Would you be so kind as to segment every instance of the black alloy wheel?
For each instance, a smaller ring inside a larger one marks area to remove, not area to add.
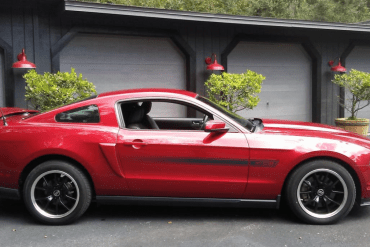
[[[26,207],[35,218],[44,223],[51,224],[67,224],[72,222],[81,216],[87,209],[91,201],[91,189],[88,180],[82,171],[70,164],[62,161],[48,161],[38,166],[28,175],[24,187],[24,196]]]
[[[316,160],[303,165],[293,172],[289,178],[286,188],[287,201],[293,212],[300,218],[308,223],[315,224],[329,224],[334,223],[346,216],[350,211],[354,205],[356,193],[355,183],[347,170],[340,165],[334,162],[326,160]]]

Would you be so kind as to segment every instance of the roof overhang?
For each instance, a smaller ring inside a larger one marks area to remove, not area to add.
[[[80,12],[106,14],[128,16],[165,19],[202,22],[232,24],[247,25],[273,27],[297,28],[323,30],[353,31],[354,32],[370,32],[370,25],[334,23],[298,20],[278,19],[273,18],[253,17],[218,14],[201,13],[195,12],[149,8],[137,7],[118,5],[82,2],[67,0],[65,0],[64,10],[68,12]]]

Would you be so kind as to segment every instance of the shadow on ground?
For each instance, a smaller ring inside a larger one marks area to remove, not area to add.
[[[99,205],[93,202],[90,207],[81,219],[81,221],[90,220],[114,221],[129,220],[159,220],[169,218],[179,220],[185,220],[189,221],[196,220],[208,220],[231,221],[236,220],[259,221],[278,221],[287,224],[296,224],[301,222],[285,207],[279,210],[273,209],[239,208],[200,207],[143,206],[131,205]],[[0,199],[0,220],[12,220],[23,221],[31,224],[36,223],[30,215],[21,201],[17,201]],[[345,220],[348,221],[356,221],[367,220],[370,216],[370,207],[360,207],[356,204]]]

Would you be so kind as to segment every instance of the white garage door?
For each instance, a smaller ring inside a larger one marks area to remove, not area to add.
[[[4,107],[5,105],[5,100],[4,83],[4,55],[2,50],[0,48],[0,107]]]
[[[370,55],[370,48],[366,47],[355,47],[348,57],[346,58],[346,62],[345,66],[348,73],[351,69],[355,69],[357,70],[366,72],[370,72],[370,61],[369,57]],[[368,106],[358,112],[357,117],[362,118],[370,118],[370,106]],[[345,96],[346,99],[352,95],[348,91],[347,93],[346,91]],[[347,111],[345,109],[345,117],[349,117],[351,114]],[[367,103],[366,100],[365,102],[361,102],[361,106]]]
[[[185,57],[171,41],[169,38],[161,38],[130,36],[108,35],[84,34],[79,34],[62,50],[60,58],[60,68],[62,72],[70,71],[71,67],[75,68],[77,73],[82,73],[83,77],[94,83],[98,93],[125,89],[140,88],[165,88],[186,89],[186,67]],[[179,113],[180,118],[184,113]]]
[[[248,117],[283,119],[305,121],[312,121],[312,87],[311,60],[300,44],[268,43],[240,42],[228,57],[228,72],[233,73],[243,73],[248,69],[264,75],[267,79],[263,82],[261,92],[259,95],[260,101],[257,107],[252,110],[238,112],[239,114]]]

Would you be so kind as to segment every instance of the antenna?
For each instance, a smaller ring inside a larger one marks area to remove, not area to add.
[[[2,117],[4,125],[4,126],[8,126],[7,121],[6,123],[6,118],[1,108],[0,107],[1,114],[2,112]]]

